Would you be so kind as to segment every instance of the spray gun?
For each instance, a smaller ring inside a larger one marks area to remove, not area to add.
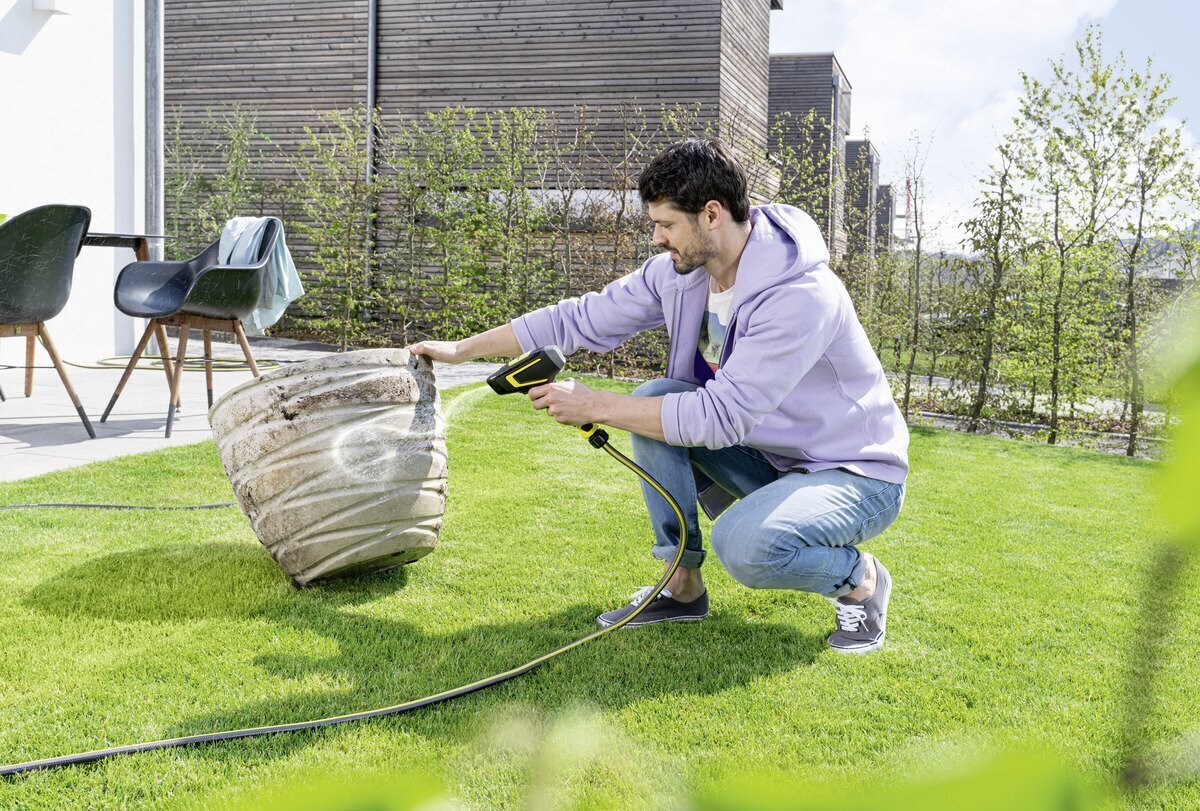
[[[552,382],[565,365],[565,358],[559,347],[551,345],[531,350],[510,361],[487,378],[486,382],[495,392],[501,395],[527,391],[535,386]]]
[[[552,382],[565,365],[565,357],[558,346],[548,345],[527,352],[510,361],[487,378],[486,382],[495,392],[502,395],[527,391],[535,386]],[[607,433],[598,426],[588,423],[577,427],[581,434],[594,447],[598,449],[603,448],[608,439]]]

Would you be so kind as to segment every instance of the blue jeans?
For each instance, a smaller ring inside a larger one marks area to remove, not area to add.
[[[634,459],[676,499],[685,517],[688,537],[681,567],[699,568],[705,557],[700,530],[693,465],[739,500],[718,517],[712,528],[711,547],[733,578],[748,587],[808,591],[831,597],[843,595],[859,585],[864,576],[864,559],[856,545],[884,531],[900,513],[905,486],[861,476],[839,468],[810,473],[778,471],[754,449],[738,446],[714,450],[703,447],[681,447],[631,433]],[[656,541],[651,554],[667,562],[677,556],[680,533],[678,518],[658,493],[643,482],[642,487]],[[696,385],[670,379],[656,379],[639,385],[633,395],[649,397],[694,390]]]

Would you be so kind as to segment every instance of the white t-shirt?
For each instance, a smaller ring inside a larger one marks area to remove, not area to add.
[[[715,373],[719,367],[724,347],[733,296],[734,286],[724,291],[717,292],[715,280],[710,277],[708,297],[698,343],[698,349],[711,370]]]

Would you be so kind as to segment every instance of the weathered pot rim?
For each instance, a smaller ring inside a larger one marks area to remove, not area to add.
[[[239,384],[216,399],[208,411],[208,419],[211,426],[214,414],[229,402],[240,397],[247,391],[255,388],[335,366],[353,366],[357,363],[344,363],[345,359],[352,358],[363,361],[361,365],[372,365],[372,360],[378,358],[390,358],[400,354],[404,360],[388,364],[395,366],[407,366],[412,357],[422,358],[422,356],[413,356],[406,348],[384,348],[359,349],[349,352],[339,352],[286,365]]]

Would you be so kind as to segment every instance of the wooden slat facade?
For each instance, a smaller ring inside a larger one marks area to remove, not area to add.
[[[848,248],[860,255],[874,257],[876,242],[876,217],[878,205],[877,193],[879,185],[880,163],[879,154],[868,139],[846,141],[847,227]]]
[[[365,98],[367,46],[367,0],[261,0],[251,3],[228,0],[165,0],[164,43],[164,102],[169,121],[176,115],[188,135],[201,136],[209,110],[225,110],[235,103],[255,106],[259,127],[279,148],[293,153],[305,137],[303,126],[314,124],[314,111],[350,107]]]
[[[603,109],[596,145],[616,150],[619,129],[617,106],[630,103],[643,107],[651,127],[658,125],[660,107],[699,105],[701,125],[734,116],[744,120],[753,140],[766,146],[769,19],[774,0],[672,0],[650,4],[640,0],[380,0],[378,9],[377,102],[387,116],[415,117],[453,105],[486,111],[533,106],[564,115],[580,105]],[[221,110],[234,103],[254,105],[261,130],[284,150],[295,151],[316,111],[348,108],[366,100],[367,0],[264,0],[251,4],[225,0],[166,0],[165,102],[190,134],[198,134],[208,110]]]
[[[778,0],[668,0],[651,4],[641,0],[378,0],[376,101],[386,120],[413,119],[457,105],[487,111],[534,106],[567,117],[582,104],[598,111],[593,149],[615,159],[621,149],[620,105],[641,105],[650,128],[659,126],[661,107],[699,105],[699,124],[720,124],[728,115],[743,117],[760,154],[766,154],[769,21]],[[368,0],[261,0],[253,5],[229,0],[165,0],[165,102],[169,122],[178,119],[184,135],[216,147],[220,136],[203,133],[209,110],[224,111],[235,103],[254,106],[258,127],[283,153],[295,154],[306,138],[303,127],[318,125],[320,111],[353,108],[367,100]],[[309,269],[308,247],[297,229],[289,228],[288,241],[302,273]],[[281,161],[267,170],[282,181],[292,169]],[[609,178],[595,177],[594,186],[606,188]]]
[[[722,6],[721,33],[721,67],[720,102],[721,114],[738,126],[739,133],[751,142],[761,146],[764,156],[767,143],[767,94],[770,83],[770,63],[768,49],[770,34],[770,5],[758,0],[726,0]]]
[[[634,0],[430,0],[403,2],[381,0],[379,15],[379,102],[384,109],[410,121],[451,105],[490,111],[521,107],[536,107],[568,120],[573,110],[585,105],[596,112],[593,155],[603,157],[588,164],[590,176],[578,180],[599,188],[608,184],[602,164],[616,162],[623,153],[620,105],[641,106],[652,129],[660,126],[660,106],[700,103],[702,117],[717,118],[719,97],[720,0],[688,4],[694,10],[683,15],[684,3],[648,3]]]
[[[823,195],[819,211],[809,212],[822,228],[834,259],[840,258],[846,251],[847,237],[843,213],[845,204],[843,168],[845,160],[845,144],[850,125],[851,99],[851,86],[834,54],[830,53],[811,54],[776,54],[770,56],[769,101],[770,121],[787,111],[796,120],[802,119],[811,111],[827,125],[837,119],[833,130],[818,128],[817,143],[805,143],[798,132],[785,133],[784,145],[807,151],[829,169],[822,186],[833,185],[833,195]]]

